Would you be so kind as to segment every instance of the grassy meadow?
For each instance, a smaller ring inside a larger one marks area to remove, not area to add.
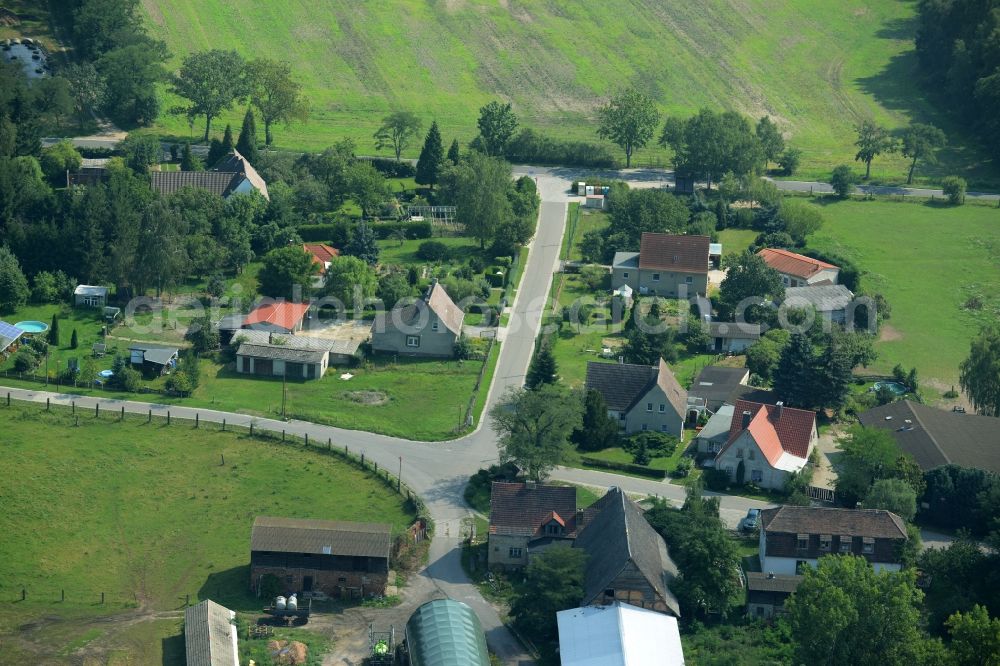
[[[65,663],[41,659],[49,651],[68,660],[79,648],[100,646],[110,664],[181,663],[170,658],[180,624],[170,612],[182,608],[187,594],[192,602],[209,597],[237,610],[256,610],[258,601],[247,593],[249,533],[255,515],[268,515],[387,522],[399,533],[412,519],[403,502],[380,481],[335,458],[278,443],[205,429],[193,430],[190,424],[146,424],[144,418],[127,419],[82,417],[75,427],[68,413],[31,406],[0,407],[0,451],[6,464],[17,471],[17,482],[6,484],[2,493],[4,508],[0,528],[8,537],[0,541],[0,561],[4,562],[5,579],[0,584],[0,663],[17,663],[28,654],[40,663]],[[137,624],[129,621],[135,614],[158,613]],[[110,624],[99,619],[114,614],[120,621]],[[27,602],[19,601],[22,586],[28,591]],[[100,592],[106,592],[106,605],[99,606]]]
[[[930,176],[959,172],[973,183],[997,183],[997,175],[984,157],[924,101],[917,85],[918,68],[913,47],[915,4],[886,0],[845,3],[823,1],[727,0],[665,4],[655,0],[588,0],[567,4],[458,0],[443,2],[360,3],[332,0],[319,5],[301,0],[283,3],[182,0],[144,0],[148,29],[170,45],[172,70],[192,51],[210,48],[235,49],[247,57],[265,56],[291,62],[311,104],[311,120],[275,131],[280,149],[320,149],[345,136],[356,140],[362,153],[374,151],[372,135],[385,113],[402,107],[439,122],[446,142],[473,138],[478,108],[495,97],[511,101],[523,124],[567,138],[595,140],[595,112],[611,92],[635,84],[653,97],[665,114],[689,114],[704,106],[737,110],[754,117],[770,114],[805,153],[800,177],[827,176],[832,165],[853,160],[853,126],[866,117],[895,128],[914,120],[935,122],[949,131],[951,146]],[[155,130],[180,137],[199,137],[201,122],[190,129],[184,117],[164,114]],[[873,164],[874,178],[893,181],[905,177],[905,160],[898,156]],[[638,153],[638,164],[666,163],[668,155],[652,146]],[[244,111],[236,107],[214,123],[220,135],[226,122],[238,125]],[[166,94],[164,110],[178,101]],[[415,158],[420,142],[405,151]]]

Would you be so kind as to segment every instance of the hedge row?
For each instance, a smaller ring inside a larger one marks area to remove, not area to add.
[[[645,466],[629,463],[623,463],[605,460],[589,456],[581,456],[581,460],[585,465],[627,472],[656,479],[665,479],[667,475],[666,471]]]
[[[511,140],[505,150],[505,156],[510,162],[546,165],[558,165],[600,168],[615,168],[618,162],[610,149],[602,145],[579,141],[568,141],[544,135],[534,130],[526,128]]]
[[[388,178],[406,178],[415,176],[415,167],[409,162],[402,161],[398,162],[392,159],[380,158],[361,158],[370,161],[374,168]]]
[[[433,230],[430,221],[419,221],[415,222],[382,222],[374,223],[370,226],[377,238],[383,240],[391,238],[399,231],[404,232],[406,238],[411,240],[431,238]],[[306,242],[328,242],[342,231],[342,226],[337,224],[314,224],[297,227],[298,235]]]

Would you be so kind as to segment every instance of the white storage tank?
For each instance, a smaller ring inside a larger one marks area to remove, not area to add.
[[[292,594],[287,600],[287,609],[291,611],[297,610],[297,600],[296,595]]]
[[[275,608],[278,610],[285,610],[286,606],[286,598],[283,596],[277,596],[275,604]]]

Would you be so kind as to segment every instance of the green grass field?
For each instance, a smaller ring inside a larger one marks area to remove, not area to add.
[[[259,602],[247,593],[249,531],[256,515],[269,515],[388,522],[398,534],[412,519],[402,500],[379,481],[338,459],[292,446],[176,423],[170,427],[138,418],[121,423],[87,416],[75,428],[67,412],[45,413],[40,405],[0,407],[0,451],[19,480],[5,485],[0,528],[8,537],[0,541],[0,556],[6,574],[0,584],[0,663],[16,663],[33,649],[36,629],[45,639],[45,648],[65,656],[86,645],[102,644],[111,651],[103,663],[130,664],[160,663],[162,652],[176,649],[167,637],[177,634],[178,622],[102,623],[96,618],[119,613],[125,618],[139,610],[164,611],[182,608],[187,594],[192,602],[209,597],[237,610],[255,610]],[[27,602],[19,602],[22,586],[27,590]],[[99,605],[101,591],[107,593],[104,607]]]
[[[970,341],[982,324],[1000,318],[1000,210],[978,206],[946,207],[926,204],[879,201],[838,201],[814,198],[813,204],[821,207],[827,223],[809,240],[809,247],[836,252],[852,260],[866,273],[862,285],[883,293],[892,307],[891,319],[885,323],[877,349],[880,355],[874,369],[886,373],[898,362],[908,368],[915,365],[923,381],[942,391],[957,383],[959,363],[968,355]],[[984,307],[973,311],[963,307],[972,296],[980,298]]]
[[[915,4],[886,0],[849,4],[812,0],[794,2],[719,0],[665,5],[657,0],[584,0],[570,4],[472,1],[361,3],[333,0],[324,3],[202,0],[144,1],[150,32],[169,43],[175,70],[185,54],[204,48],[232,48],[248,57],[265,56],[291,62],[311,104],[311,120],[275,131],[278,146],[289,149],[320,149],[345,136],[356,140],[361,152],[374,152],[373,134],[384,114],[395,109],[412,109],[428,123],[436,118],[446,139],[471,140],[479,107],[496,97],[511,101],[522,123],[566,138],[595,140],[595,112],[611,92],[632,85],[642,87],[668,114],[689,114],[704,106],[735,109],[754,117],[770,114],[805,153],[800,177],[826,176],[832,165],[853,160],[853,126],[866,117],[896,128],[912,119],[934,122],[948,130],[952,144],[931,176],[959,172],[973,183],[994,183],[999,179],[985,156],[928,105],[917,86],[918,69],[913,46]],[[199,122],[190,130],[184,117],[164,114],[156,131],[180,137],[200,136]],[[903,158],[876,161],[873,177],[894,181],[906,175]],[[658,148],[648,148],[638,154],[638,164],[665,163],[668,156]],[[227,121],[237,126],[244,111],[236,107],[214,124],[220,134]],[[162,108],[174,107],[177,100],[167,95]],[[419,142],[406,151],[415,158]]]

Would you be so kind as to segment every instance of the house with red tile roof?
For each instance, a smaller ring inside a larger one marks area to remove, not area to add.
[[[257,305],[247,316],[243,324],[243,328],[289,334],[301,331],[307,318],[311,307],[311,303],[295,303],[282,300],[265,300]]]
[[[837,266],[803,255],[777,248],[764,248],[757,253],[767,264],[781,274],[783,284],[787,287],[802,287],[818,284],[837,285],[840,270]]]
[[[779,401],[775,406],[740,400],[735,405],[728,438],[715,458],[715,467],[726,472],[732,481],[739,484],[751,482],[760,487],[778,490],[783,489],[788,478],[805,467],[817,440],[816,417],[815,412],[786,407]]]
[[[304,243],[302,247],[304,251],[312,256],[317,267],[317,273],[323,275],[330,266],[332,259],[340,255],[339,250],[328,245],[320,243]]]
[[[680,296],[706,295],[708,283],[710,240],[708,236],[670,234],[646,232],[642,234],[639,252],[619,252],[615,254],[612,269],[612,290],[626,285],[641,295]]]

